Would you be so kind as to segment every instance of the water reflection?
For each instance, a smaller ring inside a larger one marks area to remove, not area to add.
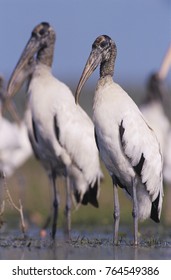
[[[41,260],[39,259],[46,260],[75,260],[79,259],[79,260],[83,259],[88,260],[112,259],[121,260],[134,260],[132,259],[138,260],[143,259],[141,260],[150,259],[171,259],[171,248],[142,248],[120,247],[103,247],[103,246],[95,248],[90,247],[74,248],[68,245],[64,245],[63,248],[60,247],[40,249],[32,248],[34,249],[22,248],[1,248],[0,253],[0,260],[27,260],[34,259]]]

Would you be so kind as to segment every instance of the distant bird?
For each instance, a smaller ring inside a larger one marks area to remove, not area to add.
[[[55,179],[59,176],[69,177],[70,185],[72,187],[77,204],[86,204],[91,203],[93,206],[98,207],[98,198],[100,187],[100,181],[102,174],[100,167],[99,156],[94,135],[94,126],[92,122],[85,112],[80,107],[76,106],[72,93],[66,85],[54,77],[51,73],[55,41],[55,32],[49,23],[43,22],[33,29],[30,39],[24,50],[10,79],[8,86],[8,97],[11,97],[20,86],[27,75],[31,75],[28,91],[29,100],[28,107],[30,111],[30,125],[28,125],[29,134],[33,147],[34,152],[41,162],[47,172],[52,184],[54,193],[54,209],[52,231],[52,237],[55,238],[56,228],[56,224],[58,213],[58,198]]]
[[[144,101],[140,107],[140,109],[150,125],[155,132],[161,146],[163,157],[164,164],[163,169],[163,175],[164,179],[167,183],[171,183],[171,171],[170,173],[171,165],[171,126],[170,119],[168,116],[168,111],[170,111],[168,104],[169,104],[169,100],[167,100],[166,90],[165,85],[165,80],[167,76],[171,66],[171,44],[165,54],[160,67],[158,71],[150,75],[150,76],[147,82],[147,93]]]
[[[164,179],[165,179],[171,183],[171,179],[170,170],[167,168],[171,169],[171,153],[169,153],[170,161],[169,167],[168,164],[169,161],[168,156],[168,150],[170,145],[169,141],[170,137],[169,137],[171,129],[171,124],[166,112],[166,108],[165,108],[168,102],[166,104],[166,95],[164,87],[164,82],[159,76],[157,72],[152,74],[151,74],[147,82],[147,93],[144,102],[141,104],[140,109],[143,114],[143,115],[150,125],[154,131],[160,144],[163,156],[163,173]]]
[[[169,130],[170,130],[170,122],[165,110],[165,103],[166,99],[163,81],[159,78],[158,73],[154,73],[152,74],[151,74],[147,82],[147,93],[144,101],[140,107],[140,109],[143,114],[148,122],[155,132],[160,144],[163,154],[166,147],[166,142]]]
[[[171,182],[171,174],[170,170],[171,162],[171,128],[167,137],[167,141],[166,145],[167,149],[164,155],[164,178],[167,182]],[[158,72],[158,78],[163,81],[165,80],[168,74],[171,67],[171,44],[170,44],[162,61],[160,68]]]
[[[120,216],[120,211],[118,193],[118,186],[124,189],[133,200],[133,212],[132,212],[134,223],[134,244],[138,245],[138,219],[144,220],[150,216],[155,222],[159,222],[161,213],[163,196],[162,173],[162,156],[160,150],[159,144],[153,131],[147,123],[137,106],[129,96],[118,84],[113,81],[114,66],[117,53],[117,49],[115,43],[108,35],[103,35],[96,38],[92,46],[92,50],[85,66],[78,85],[75,96],[76,103],[78,103],[80,93],[83,86],[92,73],[100,63],[100,77],[96,87],[93,106],[93,116],[95,128],[96,141],[99,149],[100,155],[113,180],[114,192],[114,243],[118,245],[118,232]]]
[[[11,177],[16,170],[16,169],[26,162],[32,154],[32,150],[30,144],[27,133],[27,129],[25,124],[24,121],[19,125],[15,122],[11,122],[7,119],[2,116],[2,112],[4,104],[5,96],[4,94],[5,90],[3,84],[4,84],[4,80],[1,76],[0,79],[0,135],[1,133],[0,140],[0,171],[7,177]]]

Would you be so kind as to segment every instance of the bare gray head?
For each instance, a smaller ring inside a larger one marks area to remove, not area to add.
[[[53,61],[54,46],[56,38],[55,32],[54,31],[50,25],[50,24],[46,22],[42,22],[42,23],[36,26],[32,32],[31,39],[32,40],[37,42],[39,46],[37,50],[37,60],[46,65],[51,66]]]
[[[16,93],[23,83],[25,79],[33,73],[35,66],[37,63],[41,63],[51,67],[53,60],[54,46],[56,37],[55,32],[49,23],[43,22],[42,22],[34,28],[31,34],[31,36],[13,72],[9,81],[7,89],[8,95],[10,97]]]
[[[76,103],[78,103],[79,96],[82,88],[85,83],[97,67],[99,64],[100,66],[100,78],[103,78],[108,75],[113,76],[114,70],[114,65],[117,53],[117,50],[116,45],[112,39],[108,36],[106,35],[102,35],[98,37],[97,37],[92,46],[92,50],[85,66],[78,85],[77,88],[75,96]]]
[[[114,72],[114,65],[117,53],[117,50],[115,42],[108,36],[107,35],[104,35],[97,37],[92,46],[92,50],[94,49],[97,54],[101,57],[100,66],[100,77],[106,77],[104,76],[109,75],[113,76]]]

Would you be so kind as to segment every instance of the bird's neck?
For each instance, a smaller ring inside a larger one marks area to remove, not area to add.
[[[149,104],[147,103],[152,103],[156,102],[154,103],[159,103],[163,105],[164,105],[164,96],[160,89],[156,89],[154,93],[154,91],[149,91],[144,103]]]
[[[100,68],[100,78],[104,78],[104,77],[109,75],[112,76],[113,76],[114,72],[114,67],[116,56],[116,48],[113,44],[113,46],[111,46],[111,50],[109,56],[110,57],[106,60],[107,59],[101,61]]]
[[[37,55],[37,58],[38,62],[39,62],[50,67],[51,67],[53,62],[54,48],[54,41],[50,41],[52,42],[49,42],[49,44],[40,50],[39,51]]]

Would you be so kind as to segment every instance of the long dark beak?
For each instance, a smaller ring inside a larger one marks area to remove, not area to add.
[[[12,101],[10,100],[16,93],[21,87],[24,82],[32,73],[34,69],[35,65],[35,63],[34,54],[38,51],[39,45],[38,41],[33,37],[31,37],[31,38],[27,44],[18,62],[11,76],[7,86],[7,91],[5,95],[4,109],[8,110],[11,115],[16,122],[20,124],[20,118]]]
[[[85,83],[97,67],[100,64],[101,60],[101,53],[99,49],[93,49],[91,52],[89,57],[87,61],[82,74],[76,90],[75,96],[75,100],[76,104],[78,104],[79,98],[81,91],[81,90]]]
[[[19,115],[13,102],[9,100],[10,101],[6,102],[4,108],[7,109],[11,116],[18,125],[22,124],[21,123],[21,119]]]
[[[37,41],[35,37],[31,37],[31,38],[27,44],[17,64],[10,78],[7,88],[7,97],[10,98],[19,90],[23,83],[29,75],[33,72],[35,64],[34,55],[38,50],[39,46],[39,42]]]

